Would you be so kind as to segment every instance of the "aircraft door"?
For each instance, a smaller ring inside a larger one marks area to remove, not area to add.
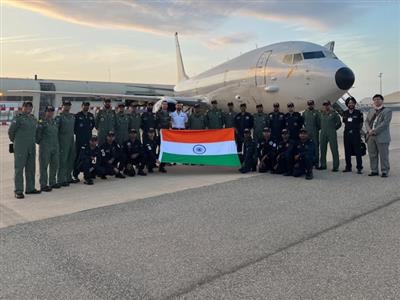
[[[266,69],[269,58],[272,52],[273,51],[264,51],[258,60],[255,69],[255,85],[258,86],[266,85],[266,79],[267,71]]]

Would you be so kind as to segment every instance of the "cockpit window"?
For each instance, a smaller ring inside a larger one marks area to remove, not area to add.
[[[324,58],[325,56],[325,54],[321,51],[314,51],[312,52],[303,52],[303,55],[304,59],[311,59]]]
[[[295,54],[289,54],[284,56],[283,59],[283,63],[288,64],[297,64],[299,62],[303,60],[302,54],[301,53],[297,53]]]
[[[338,58],[333,52],[329,51],[324,51],[324,53],[327,58],[331,58],[338,59]]]

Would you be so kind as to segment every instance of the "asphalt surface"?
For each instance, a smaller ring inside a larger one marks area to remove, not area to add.
[[[363,175],[335,173],[320,170],[313,181],[266,174],[85,211],[35,222],[16,225],[1,229],[0,270],[1,298],[6,299],[199,299],[400,299],[400,193],[398,185],[400,176],[400,150],[392,150],[392,176],[386,179]]]

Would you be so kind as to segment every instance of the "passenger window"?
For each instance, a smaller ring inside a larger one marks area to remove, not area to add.
[[[293,58],[293,54],[288,54],[290,55],[285,55],[283,59],[283,63],[290,64],[292,64]]]
[[[294,54],[293,59],[293,64],[295,64],[303,60],[302,54],[300,53],[296,53],[298,54]]]

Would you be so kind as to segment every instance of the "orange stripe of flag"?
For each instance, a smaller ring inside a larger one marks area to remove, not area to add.
[[[234,128],[227,128],[225,129],[203,130],[170,130],[162,129],[162,140],[165,141],[181,143],[211,143],[218,142],[233,141],[235,140],[234,135]]]

